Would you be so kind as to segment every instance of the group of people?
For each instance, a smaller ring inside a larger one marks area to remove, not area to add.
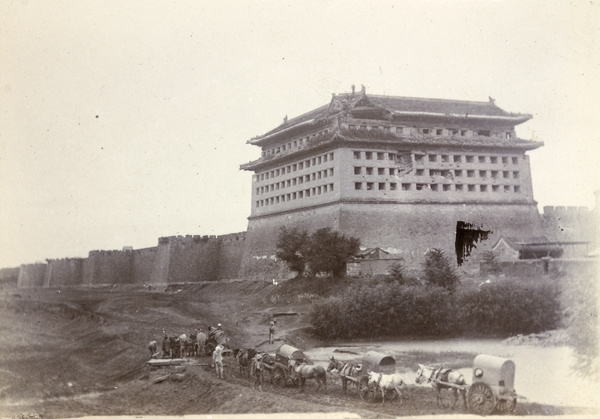
[[[181,345],[188,340],[187,334],[183,334],[176,338],[172,338],[168,336],[165,330],[163,330],[163,336],[161,348],[163,356],[173,356],[173,345],[175,340]],[[215,348],[212,354],[212,362],[214,366],[217,377],[223,380],[223,352],[225,347],[222,343],[218,343]],[[212,339],[219,341],[218,336],[224,333],[221,323],[218,323],[216,327],[208,326],[208,340]],[[156,358],[160,354],[157,341],[154,340],[149,343],[148,347],[150,352],[150,358]],[[275,327],[275,321],[271,321],[268,328],[270,345],[274,343]],[[194,342],[195,346],[203,333],[198,328],[190,336]],[[183,346],[175,348],[183,352]],[[180,351],[177,351],[179,356]]]

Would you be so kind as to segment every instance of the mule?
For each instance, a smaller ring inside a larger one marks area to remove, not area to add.
[[[405,384],[400,374],[384,374],[370,371],[368,374],[369,378],[369,384],[373,384],[375,386],[375,390],[379,389],[381,391],[382,399],[382,404],[384,404],[387,392],[389,398],[394,398],[397,396],[391,392],[395,391],[400,401],[400,405],[402,404],[401,393],[401,387]]]
[[[460,392],[465,410],[467,409],[466,394],[466,387],[461,389],[443,384],[448,383],[462,386],[466,386],[466,381],[462,373],[454,370],[440,367],[438,368],[418,364],[419,368],[416,374],[415,382],[419,384],[425,383],[431,383],[432,387],[436,391],[438,408],[441,406],[441,389],[448,389],[452,390],[454,400],[451,408],[454,408],[458,400],[458,393]]]
[[[339,374],[341,378],[342,386],[345,394],[347,390],[347,386],[349,381],[355,385],[358,391],[359,385],[359,381],[358,379],[363,366],[352,363],[344,363],[343,361],[337,360],[332,356],[326,371],[330,372],[335,369]],[[354,380],[348,379],[347,377],[352,377],[356,379]]]
[[[236,360],[238,364],[241,374],[246,376],[250,376],[250,368],[251,364],[257,353],[255,349],[250,348],[246,350],[239,350],[236,355]]]
[[[316,365],[309,365],[304,362],[299,363],[298,361],[292,359],[288,361],[288,367],[292,369],[294,378],[296,378],[298,381],[299,388],[301,392],[304,390],[306,379],[314,379],[317,383],[317,393],[323,384],[327,390],[326,374],[326,370],[322,366]]]
[[[205,352],[205,347],[207,339],[207,335],[203,332],[199,331],[196,336],[196,353],[200,356],[204,356]]]

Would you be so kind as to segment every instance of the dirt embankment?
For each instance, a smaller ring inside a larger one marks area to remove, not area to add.
[[[437,408],[431,388],[408,386],[402,397],[402,406],[396,401],[383,405],[363,402],[351,386],[345,395],[338,376],[329,374],[327,391],[317,392],[315,382],[310,379],[304,392],[292,386],[281,388],[270,385],[268,374],[263,393],[252,389],[249,380],[240,372],[233,358],[225,358],[225,380],[218,380],[210,366],[210,357],[186,360],[185,371],[175,371],[173,367],[153,369],[145,364],[149,358],[148,341],[161,339],[163,329],[173,336],[221,323],[231,338],[231,346],[241,348],[253,347],[265,352],[272,352],[284,342],[302,349],[318,346],[321,342],[310,333],[307,311],[309,301],[338,292],[346,283],[320,280],[311,282],[293,281],[276,286],[271,282],[252,281],[174,286],[152,290],[129,287],[94,289],[75,288],[27,290],[3,289],[0,293],[0,336],[4,337],[0,350],[0,417],[15,417],[21,414],[39,415],[45,418],[71,417],[89,415],[191,414],[353,411],[364,417],[449,413],[446,408]],[[518,408],[518,414],[549,414],[574,413],[563,408],[522,403]],[[268,322],[277,319],[276,342],[268,344]],[[453,364],[459,355],[446,354],[438,361]],[[158,382],[157,377],[173,374],[168,379]]]

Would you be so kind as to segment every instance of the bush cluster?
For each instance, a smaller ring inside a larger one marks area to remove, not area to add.
[[[525,284],[515,283],[489,284],[476,288],[462,288],[451,294],[445,287],[409,285],[391,282],[380,282],[376,284],[358,284],[349,288],[341,295],[318,301],[312,305],[310,315],[312,325],[316,333],[325,338],[407,337],[471,336],[504,337],[516,334],[537,333],[558,328],[561,316],[561,311],[558,286],[548,284]]]

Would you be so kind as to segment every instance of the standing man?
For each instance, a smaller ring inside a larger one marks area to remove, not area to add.
[[[275,331],[275,325],[274,321],[271,321],[269,327],[269,343],[272,344],[273,344],[273,340]]]
[[[215,365],[216,374],[218,378],[223,379],[223,357],[222,352],[224,348],[220,343],[219,345],[217,345],[212,355],[214,365]]]

